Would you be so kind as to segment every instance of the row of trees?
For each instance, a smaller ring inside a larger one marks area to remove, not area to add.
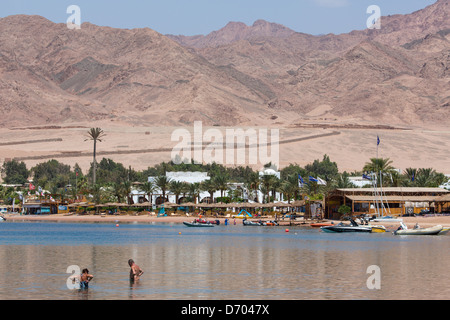
[[[280,179],[273,175],[261,175],[249,167],[226,167],[216,163],[204,165],[200,164],[176,164],[172,162],[164,162],[139,172],[105,157],[97,165],[92,164],[88,172],[84,173],[78,164],[73,167],[54,160],[40,163],[28,170],[25,163],[12,160],[3,164],[2,169],[5,183],[24,185],[18,188],[0,188],[0,199],[7,203],[18,197],[14,191],[22,191],[26,194],[29,190],[28,181],[31,177],[34,186],[47,190],[55,197],[65,200],[71,198],[75,199],[77,195],[93,196],[95,202],[131,202],[131,190],[136,189],[147,195],[147,200],[151,201],[156,193],[166,199],[168,193],[175,194],[177,201],[181,196],[189,201],[200,202],[199,194],[204,191],[208,192],[211,200],[226,202],[242,201],[246,191],[249,199],[255,200],[258,190],[263,194],[263,202],[273,201],[276,193],[282,193],[287,201],[301,199],[305,194],[312,199],[319,199],[329,191],[338,188],[352,188],[356,186],[350,182],[350,176],[360,176],[364,173],[379,172],[377,178],[382,180],[383,186],[406,187],[436,187],[447,181],[445,175],[429,168],[409,168],[400,174],[392,165],[392,160],[372,158],[360,172],[340,173],[336,164],[326,154],[322,160],[316,160],[312,163],[303,167],[296,164],[292,164],[280,170]],[[164,174],[170,171],[196,171],[207,172],[211,179],[201,183],[187,183],[172,181]],[[319,177],[326,181],[326,185],[308,181],[308,176]],[[243,184],[243,188],[229,188],[232,182]],[[220,199],[213,199],[215,191],[220,191]],[[306,184],[299,185],[299,174]],[[155,177],[153,181],[148,181],[149,176]],[[272,167],[268,163],[265,168]],[[94,185],[94,171],[96,180]]]

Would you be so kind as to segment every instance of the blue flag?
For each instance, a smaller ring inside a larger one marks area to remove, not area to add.
[[[304,180],[302,178],[300,174],[298,175],[299,185],[300,186],[302,186],[304,184]]]
[[[310,176],[309,177],[309,181],[314,182],[318,182],[318,180]]]
[[[380,139],[378,135],[377,138],[377,146],[380,145]]]
[[[369,176],[365,174],[364,173],[362,177],[364,178],[363,179],[371,180],[373,179]]]

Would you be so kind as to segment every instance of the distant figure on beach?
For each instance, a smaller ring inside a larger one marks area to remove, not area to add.
[[[130,270],[130,281],[137,281],[139,280],[141,275],[144,273],[142,269],[131,259],[130,260],[129,258],[128,263],[131,269]]]
[[[94,278],[93,275],[89,274],[89,270],[86,268],[84,269],[83,269],[81,274],[80,277],[80,289],[88,289],[89,287],[89,282]]]

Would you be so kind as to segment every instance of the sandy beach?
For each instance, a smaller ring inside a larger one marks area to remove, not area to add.
[[[76,214],[32,215],[6,214],[5,217],[8,221],[25,221],[60,222],[99,222],[124,223],[131,223],[135,222],[140,223],[171,223],[180,224],[184,221],[191,221],[197,217],[184,215],[159,217],[152,215],[141,215],[137,216],[133,215],[80,215]],[[403,217],[403,221],[407,226],[412,228],[417,222],[422,227],[429,227],[437,225],[450,226],[450,216],[427,216],[425,217]],[[395,229],[399,226],[399,222],[384,222],[374,224],[382,224],[389,230]],[[301,219],[293,222],[294,225],[310,226],[308,225],[317,221],[306,220]],[[218,218],[214,217],[204,217],[208,220],[219,220],[223,224],[226,218],[222,217]],[[233,225],[235,219],[237,224],[241,224],[243,219],[228,218]],[[285,226],[290,224],[290,222],[287,218],[286,220],[279,220],[281,226]],[[339,223],[339,221],[326,220],[330,222]],[[271,220],[271,218],[265,218],[264,220]]]

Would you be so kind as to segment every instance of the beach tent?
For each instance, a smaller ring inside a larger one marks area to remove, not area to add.
[[[254,217],[251,214],[244,209],[241,209],[240,213],[237,215],[236,215],[232,217],[239,218],[245,218],[247,216],[251,218],[252,217]]]

